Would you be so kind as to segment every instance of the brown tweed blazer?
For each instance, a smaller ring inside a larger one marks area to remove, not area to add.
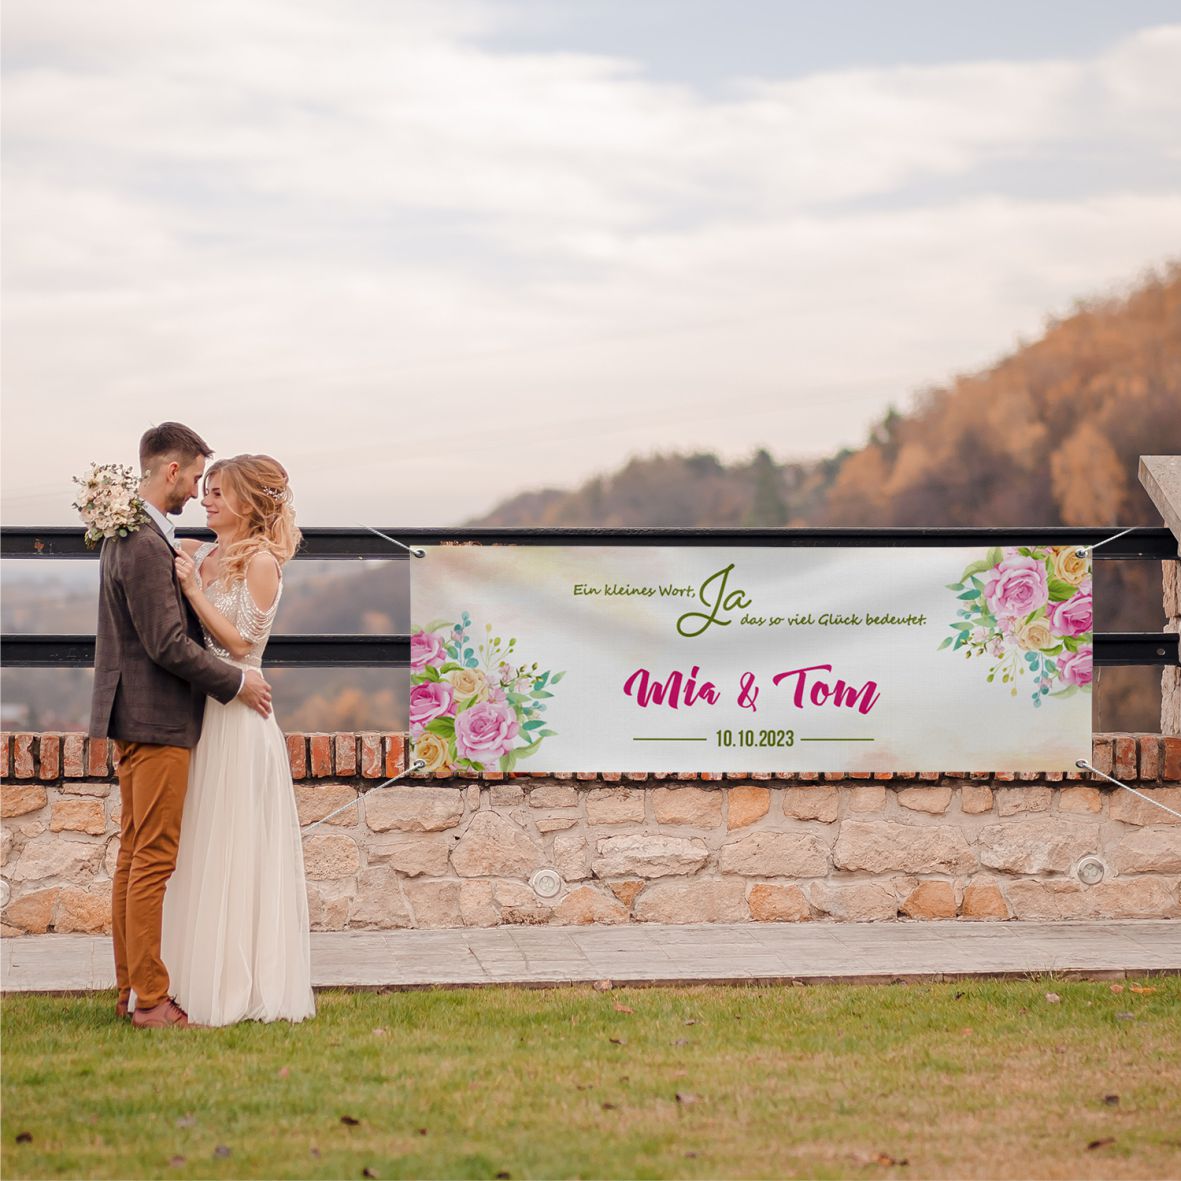
[[[199,621],[182,592],[174,567],[175,553],[157,524],[150,519],[126,537],[105,539],[100,556],[100,590],[90,736],[192,748],[200,736],[206,695],[226,704],[238,694],[243,672],[206,651]]]

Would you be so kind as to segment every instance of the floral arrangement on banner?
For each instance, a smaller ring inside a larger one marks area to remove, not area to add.
[[[545,739],[557,733],[546,726],[546,705],[565,672],[540,671],[537,662],[530,665],[515,663],[516,638],[510,638],[506,645],[487,623],[483,643],[471,640],[471,618],[465,610],[457,623],[440,620],[412,629],[410,661],[411,679],[409,718],[414,756],[425,763],[425,772],[460,769],[513,771],[518,761],[536,753]]]
[[[950,626],[954,633],[943,640],[940,649],[964,650],[965,657],[991,660],[986,681],[1009,685],[1012,696],[1018,696],[1018,680],[1031,675],[1033,706],[1040,707],[1044,699],[1064,698],[1091,691],[1093,655],[1092,577],[1089,553],[1080,556],[1075,547],[995,547],[983,558],[968,565],[959,582],[948,585],[962,604]]]
[[[84,538],[87,548],[93,548],[100,540],[117,536],[124,537],[139,528],[147,518],[139,492],[139,480],[128,466],[117,464],[92,464],[90,470],[80,477],[73,477],[73,482],[82,487],[74,504],[87,528]]]

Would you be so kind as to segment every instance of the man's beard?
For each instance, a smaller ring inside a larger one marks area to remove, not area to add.
[[[176,493],[167,503],[166,510],[166,514],[171,515],[178,515],[183,511],[184,507],[188,500],[188,496],[181,493]]]

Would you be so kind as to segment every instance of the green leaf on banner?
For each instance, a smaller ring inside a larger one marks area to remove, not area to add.
[[[422,630],[429,633],[444,629],[451,630],[455,622],[443,619],[436,619],[427,624]]]
[[[553,685],[557,684],[565,675],[565,671],[564,670],[550,676],[550,684]]]
[[[1052,602],[1062,602],[1071,598],[1076,592],[1077,588],[1071,584],[1061,579],[1049,579],[1049,597]]]
[[[946,648],[952,644],[954,637],[948,635],[941,643],[938,648],[938,650],[942,650]]]
[[[961,577],[961,583],[966,581],[971,575],[983,572],[991,568],[991,564],[986,559],[974,561],[966,566]]]
[[[991,547],[986,555],[987,568],[992,568],[999,564],[1003,559],[1003,552],[1001,547]]]
[[[422,675],[427,681],[438,682],[442,679],[439,670],[431,665],[424,668]]]
[[[455,731],[455,723],[453,718],[449,717],[435,718],[424,727],[426,731],[445,738],[450,738],[454,737]]]

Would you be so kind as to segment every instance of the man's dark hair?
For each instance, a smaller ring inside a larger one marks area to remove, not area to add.
[[[144,432],[139,445],[139,455],[141,470],[147,470],[151,465],[151,461],[165,456],[176,459],[182,466],[186,466],[199,456],[209,457],[214,452],[190,427],[174,422],[165,422]]]

